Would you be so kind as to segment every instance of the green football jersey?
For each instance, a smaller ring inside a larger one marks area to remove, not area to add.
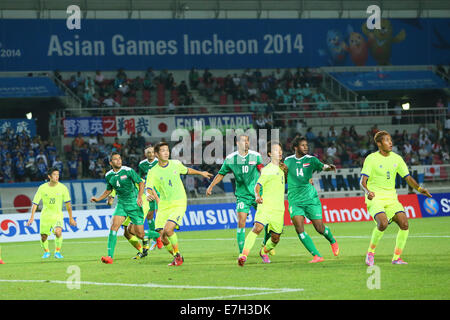
[[[118,197],[118,201],[123,203],[136,202],[138,194],[138,188],[136,187],[142,180],[136,172],[132,168],[125,166],[123,166],[116,172],[113,170],[108,171],[105,176],[106,181],[107,185],[107,190],[115,190]]]
[[[287,165],[288,169],[287,184],[288,182],[288,200],[290,205],[297,205],[317,204],[318,198],[318,194],[313,185],[311,185],[309,181],[312,177],[313,173],[322,171],[324,164],[320,162],[320,160],[313,156],[307,155],[297,159],[295,155],[291,155],[285,159],[284,163]]]
[[[237,151],[230,154],[226,157],[222,166],[218,173],[224,176],[231,172],[235,178],[235,195],[237,198],[254,199],[254,189],[260,175],[257,168],[258,165],[262,164],[262,156],[257,152],[249,150],[246,156],[242,157]]]
[[[158,160],[155,156],[155,159],[151,162],[147,159],[142,160],[139,164],[138,168],[139,170],[139,174],[141,177],[141,178],[145,180],[147,176],[148,171],[152,168],[158,163]]]

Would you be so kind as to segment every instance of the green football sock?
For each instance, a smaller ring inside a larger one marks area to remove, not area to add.
[[[108,246],[107,253],[109,257],[113,258],[114,253],[116,244],[117,242],[117,231],[110,230],[110,232],[108,238]]]
[[[48,245],[48,241],[47,239],[44,243],[41,239],[40,242],[42,248],[43,248],[45,252],[48,252],[49,250]]]
[[[159,236],[160,238],[160,234],[156,231],[148,230],[145,234],[149,239],[153,239],[156,240]]]
[[[155,219],[150,219],[152,220],[147,220],[149,228],[149,230],[154,231],[155,231]]]
[[[243,247],[244,249],[245,237],[245,228],[238,228],[237,231],[237,240],[239,251],[239,253],[242,253]]]
[[[55,237],[55,251],[58,252],[61,250],[63,239],[62,234],[61,237]]]
[[[244,243],[243,249],[241,253],[246,256],[248,256],[249,253],[254,244],[256,239],[258,235],[252,231],[251,230],[247,236]]]
[[[375,253],[375,249],[382,237],[384,233],[383,231],[378,230],[378,229],[376,226],[373,230],[371,239],[370,244],[368,250],[368,252],[373,253]]]
[[[305,232],[298,234],[298,236],[300,240],[307,250],[314,256],[318,255],[320,258],[321,256],[319,252],[316,248],[310,236]]]
[[[324,237],[332,244],[334,244],[336,241],[334,237],[331,232],[331,231],[328,226],[325,226],[325,230],[323,234]]]
[[[394,255],[392,260],[396,260],[399,259],[406,244],[407,238],[408,238],[409,230],[401,230],[400,228],[397,235],[395,248]]]

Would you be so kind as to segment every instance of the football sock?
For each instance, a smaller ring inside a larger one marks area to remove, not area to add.
[[[117,242],[117,231],[110,230],[110,232],[108,238],[108,246],[107,253],[109,257],[113,258],[114,253],[116,244]]]
[[[128,238],[128,242],[135,248],[140,252],[142,252],[142,247],[139,241],[139,240],[136,235],[133,235],[129,240]]]
[[[368,252],[373,253],[375,253],[375,249],[378,244],[384,233],[383,231],[379,231],[377,227],[376,226],[373,230],[371,239],[370,244],[368,250]]]
[[[62,234],[61,237],[55,237],[55,251],[58,252],[61,250],[63,239]]]
[[[168,239],[171,245],[172,245],[173,251],[173,255],[175,255],[179,252],[178,249],[178,241],[176,233],[174,231],[173,235],[168,237]]]
[[[271,238],[269,238],[266,244],[263,248],[264,254],[266,254],[276,247],[277,244],[272,242]]]
[[[244,249],[245,237],[245,228],[237,228],[237,241],[239,249],[239,253],[242,253],[243,247]]]
[[[325,230],[323,234],[324,237],[332,244],[334,244],[336,241],[334,237],[331,232],[331,231],[328,226],[325,226]]]
[[[307,250],[314,256],[318,255],[320,258],[321,256],[319,252],[316,248],[310,236],[305,232],[298,234],[298,236],[300,240]]]
[[[243,255],[248,256],[249,253],[254,244],[256,239],[258,235],[252,231],[251,230],[247,236],[244,242],[244,244],[242,252]]]
[[[395,260],[399,259],[402,252],[406,244],[407,239],[409,232],[409,230],[401,230],[401,228],[398,232],[396,240],[396,242],[393,259],[391,260]]]
[[[271,236],[271,235],[268,229],[268,224],[266,224],[264,228],[264,234],[263,245],[267,245],[266,244],[269,238],[270,240]]]
[[[47,239],[44,243],[41,239],[40,242],[42,248],[43,248],[45,252],[48,252],[49,250],[48,245],[48,241]]]
[[[160,235],[157,231],[152,230],[148,230],[145,234],[149,239],[152,239],[156,240]]]
[[[150,219],[152,220],[147,220],[150,232],[151,231],[155,231],[155,219]]]
[[[165,244],[165,247],[171,255],[174,255],[173,247],[171,243],[170,244],[170,240],[169,242],[166,246]]]

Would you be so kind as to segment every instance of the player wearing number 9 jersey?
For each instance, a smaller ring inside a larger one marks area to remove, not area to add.
[[[310,236],[304,230],[304,221],[305,217],[311,220],[317,232],[322,235],[330,242],[333,253],[336,257],[339,253],[339,247],[329,228],[323,224],[322,215],[322,206],[316,190],[310,181],[314,172],[329,171],[336,170],[335,166],[331,164],[327,165],[322,163],[315,157],[308,154],[308,143],[306,138],[300,137],[293,140],[293,147],[296,153],[286,158],[284,162],[288,168],[288,176],[287,180],[288,186],[288,199],[290,216],[300,240],[305,247],[313,256],[311,263],[321,262],[323,259],[314,244]]]
[[[368,211],[377,225],[373,230],[371,240],[366,257],[366,264],[370,266],[374,265],[374,259],[375,249],[383,234],[388,225],[393,221],[399,226],[394,253],[392,260],[392,264],[407,264],[400,257],[405,246],[409,231],[407,217],[403,205],[399,202],[395,188],[396,175],[399,174],[412,188],[429,197],[432,197],[425,188],[421,188],[415,180],[410,175],[407,166],[402,157],[392,151],[392,140],[390,134],[385,131],[378,131],[374,138],[379,150],[367,156],[364,162],[361,172],[361,179],[360,183],[365,193],[365,200]]]
[[[179,175],[184,174],[199,175],[209,179],[213,175],[205,171],[200,172],[194,169],[185,167],[179,160],[169,160],[170,152],[168,144],[163,141],[154,146],[154,151],[158,159],[158,164],[148,171],[146,181],[147,200],[151,201],[156,200],[158,205],[158,210],[155,222],[155,230],[159,232],[163,243],[166,248],[173,256],[173,260],[168,266],[179,266],[185,261],[179,252],[177,234],[173,231],[179,228],[187,207],[187,198],[183,183]],[[159,192],[160,196],[157,195],[155,189]]]

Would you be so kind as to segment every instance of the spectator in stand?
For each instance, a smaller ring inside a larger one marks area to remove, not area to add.
[[[90,151],[87,143],[84,143],[82,147],[80,149],[80,155],[82,166],[82,177],[89,177]]]
[[[366,97],[364,96],[362,96],[361,99],[360,104],[359,102],[360,115],[364,115],[364,116],[369,114],[369,112],[367,110],[370,108],[369,103]]]
[[[199,75],[195,68],[192,68],[189,73],[189,85],[191,89],[197,89],[197,87],[199,83]]]
[[[17,162],[15,164],[15,181],[20,182],[24,182],[25,180],[26,175],[25,168],[25,162],[21,154],[20,156],[19,154]]]
[[[99,69],[98,71],[97,69],[94,80],[95,84],[99,86],[103,84],[104,78],[104,76]]]
[[[3,181],[6,183],[12,183],[14,178],[13,175],[13,170],[12,165],[10,160],[6,160],[2,168],[3,177]]]
[[[76,155],[72,155],[69,161],[67,161],[67,165],[69,169],[69,176],[71,180],[76,180],[78,177],[78,171],[79,163],[75,156]]]
[[[328,147],[326,151],[326,152],[328,159],[327,161],[330,163],[333,163],[336,158],[337,160],[337,149],[335,144],[333,143],[329,143]]]
[[[116,101],[113,99],[111,95],[109,95],[103,102],[104,105],[109,108],[112,107],[120,107],[120,104]]]
[[[136,148],[140,149],[144,149],[146,145],[145,138],[143,137],[141,132],[140,131],[137,133],[136,144]]]
[[[113,146],[116,150],[116,151],[120,153],[122,149],[122,144],[119,143],[119,139],[117,138],[115,138],[114,141]]]
[[[178,93],[179,95],[183,95],[183,96],[187,95],[188,91],[188,88],[184,80],[183,80],[178,87]]]
[[[81,133],[75,138],[74,142],[77,147],[80,148],[84,145],[85,142],[83,138]]]
[[[413,152],[413,148],[410,142],[408,140],[404,143],[403,148],[404,153],[408,154]]]
[[[316,144],[316,137],[314,133],[313,132],[311,127],[310,126],[307,130],[307,131],[305,135],[309,143],[310,142]]]
[[[175,104],[175,100],[173,99],[171,99],[167,108],[167,113],[171,114],[175,114],[176,107]]]
[[[37,162],[37,176],[38,180],[45,180],[47,177],[47,171],[48,169],[46,164],[43,159],[44,158],[39,158],[39,159]]]
[[[44,150],[40,150],[39,154],[36,157],[36,162],[39,162],[40,159],[43,159],[44,162],[47,167],[48,163],[46,155],[44,154]]]
[[[61,161],[59,156],[57,155],[55,159],[52,164],[52,168],[53,167],[57,168],[60,173],[61,176],[63,176],[64,172],[64,166],[62,161]]]
[[[85,80],[83,76],[80,71],[78,71],[75,77],[75,81],[77,82],[77,86],[80,85],[84,85],[84,80]]]
[[[212,83],[212,73],[210,72],[208,68],[207,67],[204,71],[203,76],[203,82],[206,84]]]

